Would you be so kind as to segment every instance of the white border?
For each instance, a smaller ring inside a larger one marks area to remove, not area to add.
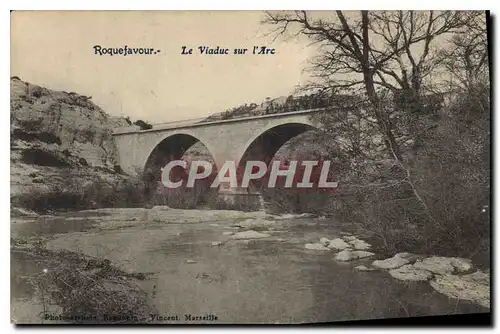
[[[2,234],[3,242],[3,250],[0,256],[2,268],[10,268],[10,233],[9,229],[10,221],[10,192],[8,187],[10,171],[9,147],[10,119],[9,113],[10,87],[7,80],[8,75],[10,79],[10,9],[23,10],[208,10],[262,10],[291,9],[326,10],[339,9],[348,10],[371,9],[418,9],[422,10],[435,9],[474,9],[481,10],[492,9],[492,14],[499,13],[498,7],[499,1],[476,0],[472,1],[446,1],[426,0],[410,1],[363,0],[356,1],[296,0],[278,1],[260,0],[244,3],[233,1],[227,1],[210,2],[202,0],[163,2],[146,0],[136,1],[119,1],[91,0],[72,2],[68,0],[54,1],[42,1],[38,0],[24,1],[7,1],[1,1],[0,23],[1,27],[0,32],[3,44],[0,52],[2,56],[1,76],[2,88],[0,101],[3,108],[0,114],[2,118],[0,122],[5,131],[0,131],[2,164],[1,165],[2,188],[1,195],[1,211],[4,217],[2,223],[4,230]],[[14,331],[14,327],[10,323],[10,289],[10,276],[5,273],[1,276],[3,285],[2,324],[3,329]],[[217,331],[222,328],[196,328],[196,329],[168,327],[159,330],[197,331],[202,330]],[[386,332],[388,329],[381,328],[376,330],[360,329],[351,331],[356,333],[373,332]],[[426,332],[456,331],[457,327],[449,329],[425,329]],[[103,328],[96,329],[84,328],[84,332],[105,332]],[[494,74],[495,90],[495,97],[498,92],[497,76]],[[268,332],[268,328],[255,328],[251,331]],[[497,152],[493,152],[494,163],[498,166]],[[286,331],[302,329],[297,327],[289,328],[278,328]],[[499,117],[494,117],[495,128],[498,129]],[[118,330],[128,332],[134,329],[130,328],[118,328]],[[498,52],[494,52],[495,56],[494,63],[498,65]],[[395,332],[405,333],[409,329],[399,329]],[[494,44],[498,41],[498,35],[494,35]],[[495,146],[498,150],[498,141],[495,137]],[[241,328],[227,328],[226,330],[238,330]],[[342,328],[335,328],[334,330],[343,332]],[[497,259],[496,250],[492,258]],[[498,319],[495,315],[494,323],[498,323]],[[495,283],[498,283],[495,269]],[[495,209],[498,204],[495,196]],[[34,329],[24,329],[24,331],[31,331]],[[496,183],[494,189],[499,188]]]
[[[125,0],[119,2],[107,0],[69,1],[60,0],[56,1],[18,0],[20,1],[13,1],[9,9],[46,10],[98,10],[213,10],[273,10],[288,9],[327,10],[340,9],[344,10],[377,9],[386,10],[393,9],[436,10],[440,9],[485,10],[493,7],[495,1],[479,0],[473,2],[444,0],[440,1],[424,0],[414,2],[390,0],[373,1],[369,0],[346,1],[304,0],[271,1],[267,0],[256,0],[249,2],[225,1],[209,2],[205,0],[163,1],[146,0],[132,1]]]

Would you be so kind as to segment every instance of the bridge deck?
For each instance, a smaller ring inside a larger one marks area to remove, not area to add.
[[[251,120],[269,118],[279,118],[312,113],[331,109],[333,108],[318,108],[312,109],[298,111],[278,113],[274,114],[269,114],[247,117],[242,117],[223,120],[214,121],[210,122],[197,122],[185,124],[184,122],[200,120],[204,118],[189,120],[181,121],[177,121],[165,123],[153,124],[153,128],[148,130],[133,130],[129,127],[119,128],[114,129],[113,135],[123,135],[131,133],[139,133],[154,132],[168,130],[191,128],[207,126],[211,126],[219,124],[237,122],[243,122]]]

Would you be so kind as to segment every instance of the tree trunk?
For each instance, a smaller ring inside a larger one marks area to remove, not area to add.
[[[373,77],[374,73],[370,67],[369,53],[370,49],[368,27],[369,29],[369,22],[368,11],[361,11],[362,19],[363,47],[363,52],[360,56],[362,57],[363,75],[366,91],[374,110],[381,133],[385,135],[385,144],[390,154],[397,160],[403,162],[399,146],[396,141],[392,128],[392,124],[388,115],[381,110],[381,104],[378,96],[375,90]]]

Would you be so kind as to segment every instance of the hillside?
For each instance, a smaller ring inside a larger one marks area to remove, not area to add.
[[[259,104],[255,103],[245,104],[227,110],[223,112],[213,114],[209,116],[201,122],[207,122],[237,118],[263,115],[299,111],[313,109],[325,108],[333,106],[338,106],[347,103],[352,103],[354,97],[345,95],[329,95],[323,92],[309,94],[296,96],[292,95],[273,98],[268,97]]]
[[[112,128],[118,126],[126,126],[127,122],[122,118],[111,117],[91,101],[91,97],[77,94],[52,90],[23,81],[13,76],[10,81],[11,93],[11,196],[38,191],[49,191],[56,187],[67,189],[79,185],[83,186],[95,180],[100,180],[113,183],[124,177],[116,174],[121,169],[117,164],[117,154],[112,138]]]

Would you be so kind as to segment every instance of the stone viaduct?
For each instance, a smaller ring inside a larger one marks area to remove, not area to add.
[[[212,155],[218,170],[226,160],[235,161],[236,166],[248,160],[259,159],[263,157],[272,158],[282,145],[293,137],[314,128],[310,119],[310,115],[323,109],[309,110],[238,118],[209,122],[184,124],[176,122],[155,125],[149,130],[139,130],[127,128],[115,128],[113,135],[118,151],[119,164],[126,173],[133,174],[146,170],[160,169],[169,161],[181,157],[188,148],[200,140]],[[222,188],[220,192],[231,191]]]

